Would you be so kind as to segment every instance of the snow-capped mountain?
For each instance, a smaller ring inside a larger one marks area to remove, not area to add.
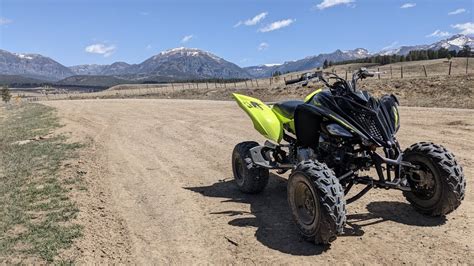
[[[407,46],[403,46],[380,51],[376,53],[369,53],[366,49],[360,48],[353,50],[346,51],[336,50],[335,52],[327,54],[322,54],[315,56],[310,56],[300,60],[285,62],[284,64],[276,66],[268,66],[264,65],[247,67],[245,69],[251,74],[256,77],[269,77],[276,71],[283,73],[288,72],[308,70],[322,66],[325,59],[326,60],[336,62],[369,57],[375,55],[391,55],[395,54],[400,55],[407,55],[410,51],[419,50],[438,50],[441,48],[457,51],[462,50],[465,45],[469,45],[474,50],[474,38],[461,34],[457,34],[447,39],[430,44]]]
[[[12,53],[4,50],[0,50],[0,74],[13,75],[23,75],[21,76],[50,80],[58,80],[75,74],[71,70],[50,58],[38,54],[34,54]]]
[[[150,75],[183,78],[247,78],[251,76],[244,70],[238,66],[219,57],[211,53],[201,50],[193,48],[187,48],[181,47],[164,51],[148,59],[141,63],[130,68],[130,73],[144,75],[142,74]]]
[[[335,52],[326,54],[322,54],[315,56],[310,56],[300,60],[286,62],[280,65],[264,65],[247,67],[245,68],[252,76],[257,77],[268,77],[272,75],[276,70],[282,73],[307,70],[315,68],[322,66],[325,60],[335,62],[356,59],[364,58],[370,56],[370,53],[365,49],[361,48],[357,48],[357,49],[345,51],[337,50]]]
[[[428,46],[428,49],[437,50],[441,49],[439,48],[444,48],[450,50],[455,50],[457,51],[462,50],[465,45],[472,47],[470,48],[474,48],[474,38],[472,38],[468,36],[460,34],[453,36],[449,38],[432,44]]]
[[[407,55],[410,51],[421,50],[439,50],[440,48],[444,48],[453,51],[457,51],[462,50],[465,45],[467,45],[474,49],[474,38],[466,35],[458,34],[446,39],[431,44],[408,46],[401,46],[401,47],[384,50],[374,54],[385,55],[394,55],[392,54],[401,55]]]
[[[16,53],[0,50],[0,74],[9,75],[18,75],[46,80],[57,80],[76,75],[85,76],[114,76],[120,79],[137,80],[167,81],[181,79],[233,78],[251,78],[270,77],[276,70],[282,73],[307,70],[322,66],[325,60],[336,62],[363,58],[375,55],[407,55],[410,51],[431,49],[436,50],[443,48],[458,51],[467,45],[474,49],[474,39],[469,36],[459,34],[446,39],[430,44],[403,46],[374,53],[369,53],[366,49],[360,48],[346,51],[338,50],[331,53],[309,56],[300,60],[290,61],[280,64],[267,64],[242,68],[209,52],[193,48],[176,48],[165,51],[151,57],[139,64],[130,64],[123,62],[116,62],[110,65],[81,65],[68,68],[50,58],[38,54]]]

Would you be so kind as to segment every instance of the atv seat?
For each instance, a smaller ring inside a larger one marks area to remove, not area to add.
[[[289,101],[285,101],[277,103],[273,105],[273,108],[282,115],[289,119],[293,119],[295,110],[296,110],[297,106],[298,106],[304,103],[303,101],[295,100],[291,100]]]

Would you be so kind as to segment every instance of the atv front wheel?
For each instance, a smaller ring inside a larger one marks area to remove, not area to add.
[[[445,215],[455,210],[461,203],[464,198],[466,182],[461,166],[459,166],[453,154],[441,145],[437,145],[433,143],[421,142],[413,145],[406,149],[403,156],[403,160],[409,162],[418,167],[418,169],[406,169],[405,176],[413,191],[404,192],[404,196],[413,206],[420,213],[432,216],[440,216]]]
[[[304,239],[317,244],[328,244],[336,239],[337,235],[342,233],[346,222],[346,212],[344,194],[342,187],[332,171],[325,164],[312,161],[306,161],[299,163],[296,169],[291,175],[288,182],[288,200],[292,213],[293,218]]]
[[[253,164],[250,153],[250,149],[258,146],[258,143],[251,141],[243,142],[236,145],[233,151],[232,158],[232,167],[235,181],[238,187],[242,192],[252,194],[261,192],[266,186],[268,182],[269,176],[269,170],[264,168],[259,167]]]

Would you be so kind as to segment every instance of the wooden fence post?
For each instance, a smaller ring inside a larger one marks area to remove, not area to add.
[[[245,85],[248,90],[248,88],[247,79],[246,81],[245,79]]]
[[[256,82],[258,88],[259,86],[259,84],[257,79],[255,80]]]
[[[449,68],[448,73],[449,77],[451,75],[452,61],[449,62]]]
[[[401,66],[401,77],[403,80],[403,66]]]
[[[466,59],[466,76],[468,73],[469,59],[469,58],[468,56]]]
[[[206,82],[206,88],[209,89],[208,82]]]
[[[428,77],[427,74],[426,68],[424,64],[423,67],[425,77]]]
[[[390,64],[390,77],[392,80],[393,76],[392,66]]]
[[[378,75],[378,79],[380,79],[380,68],[377,68]]]

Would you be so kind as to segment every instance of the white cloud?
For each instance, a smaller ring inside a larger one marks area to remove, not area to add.
[[[467,35],[474,34],[474,23],[470,22],[466,22],[468,23],[458,24],[457,24],[450,26],[461,31],[460,33],[463,34]]]
[[[259,44],[258,49],[260,51],[266,50],[269,46],[269,44],[265,42],[263,42]]]
[[[145,48],[148,50],[150,50],[152,47],[151,43],[150,45],[149,43]]]
[[[448,32],[444,32],[440,30],[435,30],[434,32],[428,35],[425,36],[428,37],[446,37],[452,35]]]
[[[467,12],[466,11],[466,9],[462,8],[458,9],[457,9],[453,11],[448,13],[448,15],[455,15],[463,13]]]
[[[383,51],[388,50],[395,48],[398,44],[399,42],[397,41],[392,42],[390,45],[389,45],[385,47],[384,46],[381,50]]]
[[[320,4],[316,5],[316,8],[321,10],[335,6],[343,4],[349,4],[355,2],[355,0],[323,0]]]
[[[253,26],[257,24],[264,19],[268,14],[268,12],[263,12],[259,14],[250,19],[248,19],[244,21],[239,21],[236,25],[235,23],[234,27],[239,27],[240,25]]]
[[[105,57],[107,57],[111,55],[116,51],[116,47],[113,45],[108,45],[100,43],[96,43],[98,44],[93,44],[86,47],[85,50],[85,51],[89,53],[100,54],[104,56]]]
[[[295,22],[295,20],[293,19],[286,19],[284,20],[276,21],[272,23],[267,25],[264,27],[259,29],[260,32],[268,32],[280,29],[288,26]]]
[[[4,25],[9,24],[13,22],[11,19],[5,18],[0,17],[0,25]]]
[[[139,15],[146,16],[150,15],[150,12],[147,11],[143,11],[139,13],[141,14]]]
[[[403,9],[415,7],[416,5],[416,3],[406,3],[401,6],[399,7]]]
[[[194,38],[194,36],[192,35],[187,35],[183,37],[181,41],[181,43],[186,43],[190,41],[190,40]]]

